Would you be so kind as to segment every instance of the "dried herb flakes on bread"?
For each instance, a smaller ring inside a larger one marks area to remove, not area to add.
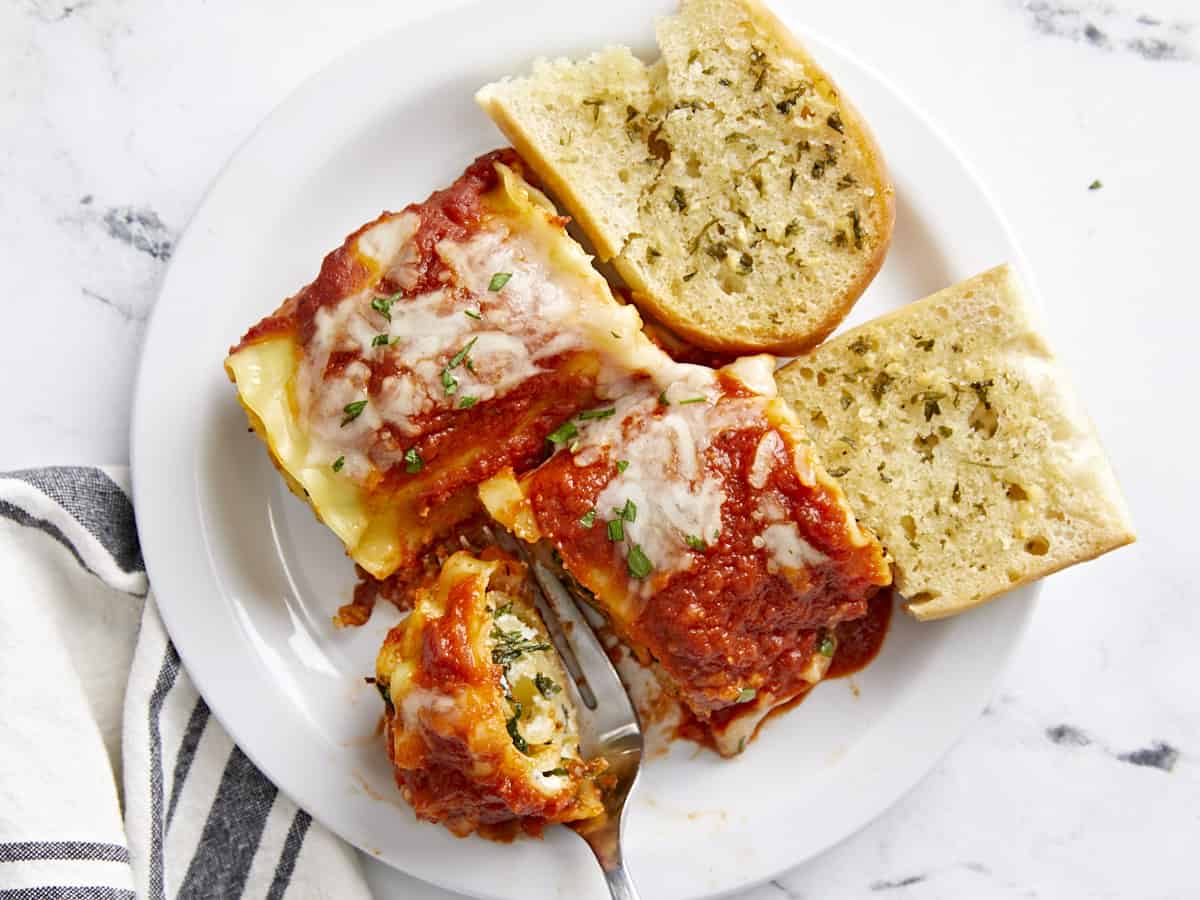
[[[602,261],[611,261],[647,312],[686,339],[710,351],[796,353],[814,346],[834,329],[882,265],[894,219],[892,191],[880,153],[864,123],[834,84],[775,17],[753,0],[684,0],[678,14],[657,22],[661,58],[648,66],[624,48],[608,48],[583,60],[540,60],[529,76],[490,84],[476,98],[584,229]]]
[[[830,474],[838,478],[858,518],[880,537],[895,561],[897,586],[918,619],[936,619],[971,608],[1015,587],[1134,541],[1133,527],[1118,485],[1093,428],[1035,320],[1019,281],[1007,265],[976,276],[839,336],[776,373],[780,390],[804,422]]]

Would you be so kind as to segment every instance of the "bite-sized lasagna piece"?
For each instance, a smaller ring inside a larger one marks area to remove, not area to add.
[[[776,395],[771,356],[748,357],[719,370],[680,364],[661,365],[651,376],[606,385],[607,400],[560,425],[556,452],[545,464],[519,478],[507,470],[480,486],[480,495],[489,513],[524,540],[550,542],[568,574],[591,594],[618,633],[712,731],[719,750],[726,754],[738,753],[768,710],[800,694],[823,676],[836,649],[835,625],[865,615],[867,597],[891,579],[886,559],[875,537],[859,528],[839,487],[820,467],[791,409]]]
[[[460,836],[477,831],[492,837],[510,836],[518,829],[537,835],[545,824],[590,818],[603,811],[595,781],[603,766],[582,759],[576,711],[564,671],[533,602],[526,568],[492,547],[479,556],[460,551],[447,560],[433,588],[419,591],[412,614],[389,633],[377,659],[376,683],[385,701],[385,735],[397,782],[420,818],[442,824]]]
[[[379,580],[413,561],[425,545],[476,510],[475,485],[506,466],[521,473],[544,458],[545,438],[563,419],[592,403],[604,357],[641,328],[635,309],[619,304],[545,197],[523,180],[521,161],[510,150],[493,152],[476,160],[453,185],[398,213],[386,213],[357,231],[325,258],[317,279],[252,328],[230,352],[225,364],[252,425],[290,486],[341,539],[353,561]]]

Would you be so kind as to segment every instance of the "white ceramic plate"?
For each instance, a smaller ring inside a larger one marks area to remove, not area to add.
[[[138,383],[132,439],[135,497],[144,552],[163,617],[191,675],[216,715],[255,763],[314,817],[357,846],[412,875],[479,898],[603,898],[604,887],[584,844],[563,828],[508,846],[455,838],[439,827],[418,823],[398,795],[375,727],[380,711],[377,693],[362,681],[396,612],[382,607],[364,629],[334,631],[329,616],[349,596],[355,577],[339,545],[284,488],[244,420],[220,363],[244,329],[313,277],[323,254],[383,208],[397,209],[447,183],[477,154],[503,141],[471,99],[475,88],[503,74],[522,71],[537,54],[580,54],[614,41],[652,52],[652,16],[662,9],[636,0],[607,0],[603,20],[580,14],[575,5],[510,0],[437,17],[356,50],[311,80],[268,119],[219,177],[175,253],[147,337]],[[647,766],[628,817],[627,858],[645,897],[666,900],[705,897],[751,885],[803,861],[868,823],[925,774],[979,712],[1030,615],[1032,591],[1027,590],[952,621],[920,625],[898,614],[880,658],[856,679],[860,696],[843,680],[823,685],[795,712],[771,723],[743,757],[727,762],[684,742]],[[891,256],[852,317],[861,320],[1019,255],[998,214],[959,159],[929,125],[874,75],[837,48],[807,34],[808,45],[861,109],[884,149],[897,186],[897,223]]]

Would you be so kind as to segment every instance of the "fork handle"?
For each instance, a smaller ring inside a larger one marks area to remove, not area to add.
[[[615,820],[607,816],[602,816],[576,829],[592,851],[604,875],[612,900],[640,900],[640,897],[625,866],[620,843],[620,830],[619,819]],[[593,825],[589,830],[588,824]]]
[[[640,900],[639,895],[621,859],[619,857],[613,864],[607,864],[603,859],[600,862],[612,900]]]

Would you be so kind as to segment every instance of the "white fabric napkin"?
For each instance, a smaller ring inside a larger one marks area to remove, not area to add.
[[[209,900],[213,898],[329,898],[370,900],[356,853],[276,790],[230,739],[196,691],[164,629],[146,581],[124,469],[57,467],[0,474],[0,900]]]

